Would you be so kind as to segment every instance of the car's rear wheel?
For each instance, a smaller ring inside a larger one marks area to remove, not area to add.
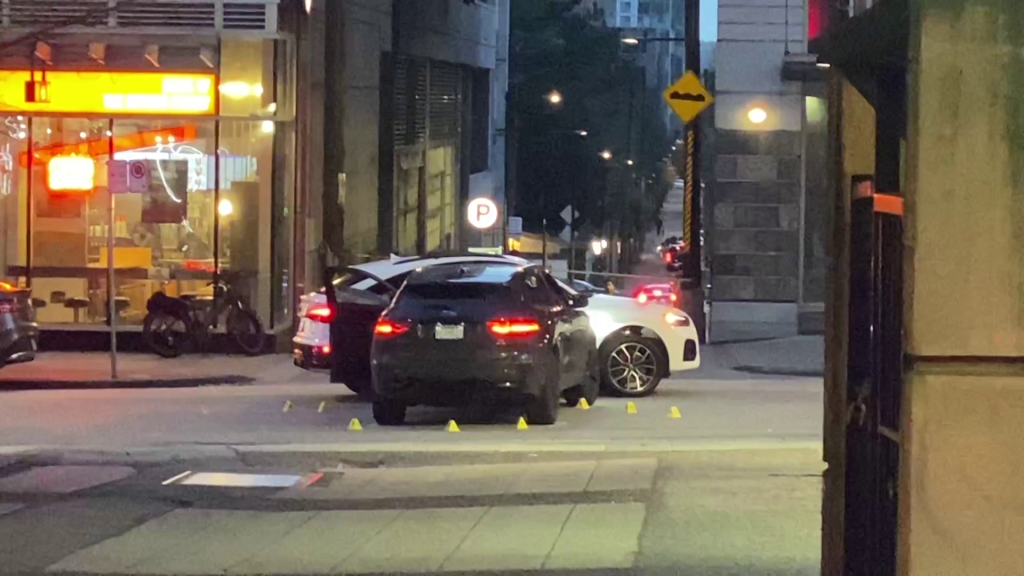
[[[620,334],[610,338],[603,343],[600,349],[602,386],[606,392],[614,395],[628,397],[640,397],[652,394],[660,383],[668,362],[655,340],[632,334]]]
[[[543,372],[543,381],[536,397],[530,399],[526,409],[526,419],[530,424],[545,425],[554,424],[557,420],[559,403],[561,397],[559,363],[557,357],[553,357]]]
[[[563,395],[566,401],[567,406],[572,407],[576,407],[579,403],[581,399],[586,399],[588,404],[593,405],[596,401],[600,391],[600,364],[598,358],[597,351],[592,351],[588,358],[587,371],[581,384],[565,391]]]
[[[405,421],[407,406],[403,403],[392,400],[377,400],[373,402],[373,415],[374,419],[378,425],[387,426],[394,426],[403,424]]]

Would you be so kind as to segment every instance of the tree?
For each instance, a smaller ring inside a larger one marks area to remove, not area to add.
[[[510,157],[514,165],[514,209],[528,229],[540,231],[544,217],[548,219],[548,232],[558,232],[563,225],[557,215],[569,204],[580,212],[577,227],[587,224],[599,230],[607,224],[632,238],[641,238],[660,210],[657,186],[641,186],[637,175],[647,176],[656,172],[666,145],[665,129],[644,87],[638,67],[622,54],[618,32],[602,26],[599,14],[582,10],[577,2],[570,0],[516,0],[512,5],[510,52]],[[623,166],[629,151],[630,128],[637,137],[632,167]],[[562,100],[554,105],[545,96],[557,90]],[[599,153],[607,148],[615,156],[611,162],[602,159]]]

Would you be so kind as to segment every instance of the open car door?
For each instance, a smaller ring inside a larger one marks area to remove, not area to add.
[[[339,269],[328,269],[325,275],[325,296],[334,313],[330,325],[331,361],[330,382],[343,383],[354,392],[364,394],[371,390],[370,354],[374,325],[381,314],[389,305],[398,290],[385,280],[363,271],[359,273],[372,279],[386,289],[380,294],[368,291],[334,286],[333,280]]]

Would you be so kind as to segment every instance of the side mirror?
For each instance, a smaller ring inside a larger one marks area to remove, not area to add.
[[[586,307],[589,303],[589,296],[585,294],[580,293],[571,298],[571,307],[575,309],[581,309]]]

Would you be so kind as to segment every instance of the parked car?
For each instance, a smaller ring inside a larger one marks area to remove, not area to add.
[[[32,299],[28,290],[18,288],[0,281],[0,369],[6,364],[34,361],[38,343],[38,325],[35,318],[35,308],[45,306],[45,301]]]
[[[391,258],[345,268],[332,282],[334,295],[342,309],[331,307],[324,290],[302,296],[299,310],[300,326],[293,340],[295,364],[306,369],[330,369],[330,382],[343,383],[355,392],[371,396],[371,372],[369,359],[375,323],[403,282],[416,269],[440,264],[482,262],[510,262],[523,266],[530,265],[525,259],[509,256],[458,255],[460,256]],[[643,396],[653,393],[662,379],[672,373],[699,368],[700,360],[697,332],[690,317],[684,312],[662,304],[641,305],[632,297],[603,294],[589,294],[589,302],[585,309],[597,338],[603,390],[607,393],[625,396]],[[557,279],[559,286],[570,296],[580,293]]]
[[[390,304],[391,298],[407,277],[416,269],[439,264],[469,262],[511,262],[522,265],[528,265],[528,260],[510,256],[468,255],[445,255],[425,257],[396,257],[348,267],[333,276],[331,282],[336,297],[340,303],[361,304],[377,310],[377,315]],[[332,369],[332,349],[330,335],[330,325],[335,316],[323,288],[318,291],[304,295],[300,299],[298,314],[299,323],[297,332],[293,339],[293,357],[295,365],[310,370]],[[359,378],[345,383],[356,392],[368,390],[370,379],[368,358],[373,325],[377,318],[371,313],[372,318],[354,327],[355,318],[348,318],[346,325],[356,329],[366,337],[357,345],[362,352],[362,360],[357,364],[365,370],[348,370],[350,379]],[[331,382],[341,382],[339,372],[333,370]]]
[[[640,304],[635,299],[624,295],[592,294],[585,309],[599,343],[599,356],[603,392],[613,395],[631,397],[647,396],[655,392],[662,379],[674,373],[697,369],[700,365],[698,334],[693,321],[685,312],[668,305],[658,303]],[[576,292],[559,280],[559,285],[571,296]]]
[[[587,315],[580,310],[588,304],[586,295],[568,296],[548,273],[537,266],[521,266],[506,262],[438,264],[413,273],[375,324],[371,356],[374,397],[373,412],[375,420],[382,425],[402,424],[408,406],[422,405],[437,406],[463,405],[482,400],[526,403],[525,416],[529,423],[547,425],[556,422],[561,398],[573,407],[583,398],[593,404],[599,392],[599,381],[596,340]],[[338,315],[343,316],[348,308],[341,304]]]

